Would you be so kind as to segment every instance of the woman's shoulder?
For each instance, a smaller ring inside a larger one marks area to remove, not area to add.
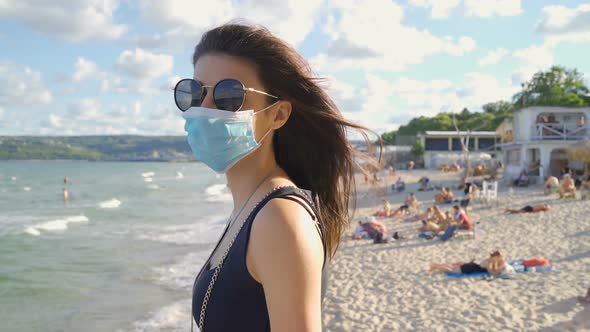
[[[248,248],[248,255],[252,257],[255,270],[268,270],[278,266],[282,266],[283,262],[299,262],[304,265],[317,267],[321,271],[324,257],[322,241],[315,223],[311,216],[303,206],[296,202],[284,199],[272,199],[263,207],[253,221]]]

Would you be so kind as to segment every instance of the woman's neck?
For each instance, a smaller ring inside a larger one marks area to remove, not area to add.
[[[235,165],[226,173],[227,181],[227,185],[233,197],[234,209],[234,213],[243,206],[259,187],[264,187],[262,182],[267,182],[271,175],[277,171],[278,165],[274,159],[274,155],[268,156],[262,156],[269,152],[261,150],[246,157]]]

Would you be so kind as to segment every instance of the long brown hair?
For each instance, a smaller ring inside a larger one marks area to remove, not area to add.
[[[206,32],[196,47],[193,57],[193,66],[203,54],[218,53],[244,58],[255,64],[260,79],[268,92],[292,103],[292,112],[286,124],[275,132],[273,139],[273,145],[276,161],[286,172],[293,182],[299,187],[316,193],[319,201],[320,220],[324,227],[329,252],[331,256],[335,253],[342,235],[346,230],[351,216],[349,206],[354,210],[355,184],[354,179],[355,153],[346,137],[346,128],[358,129],[368,142],[367,129],[344,119],[333,101],[319,85],[321,79],[314,77],[307,61],[288,44],[262,27],[230,23],[218,27]]]

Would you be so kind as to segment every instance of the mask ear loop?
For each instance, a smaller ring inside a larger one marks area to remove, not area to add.
[[[259,145],[263,142],[266,137],[272,132],[272,129],[270,127],[265,134],[264,134],[260,140],[256,142]],[[279,100],[274,103],[261,110],[254,113],[253,115],[263,112],[269,109],[281,101]]]

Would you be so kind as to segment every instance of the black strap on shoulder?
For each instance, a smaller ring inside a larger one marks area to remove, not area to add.
[[[266,203],[272,199],[277,198],[285,199],[293,201],[305,208],[315,222],[318,227],[318,231],[321,239],[324,251],[324,267],[326,263],[328,255],[327,240],[324,226],[320,221],[320,215],[312,199],[314,196],[311,192],[292,186],[278,188],[268,194],[266,198],[261,201],[255,208],[252,214],[254,217]],[[293,197],[293,196],[301,198],[299,199]]]

